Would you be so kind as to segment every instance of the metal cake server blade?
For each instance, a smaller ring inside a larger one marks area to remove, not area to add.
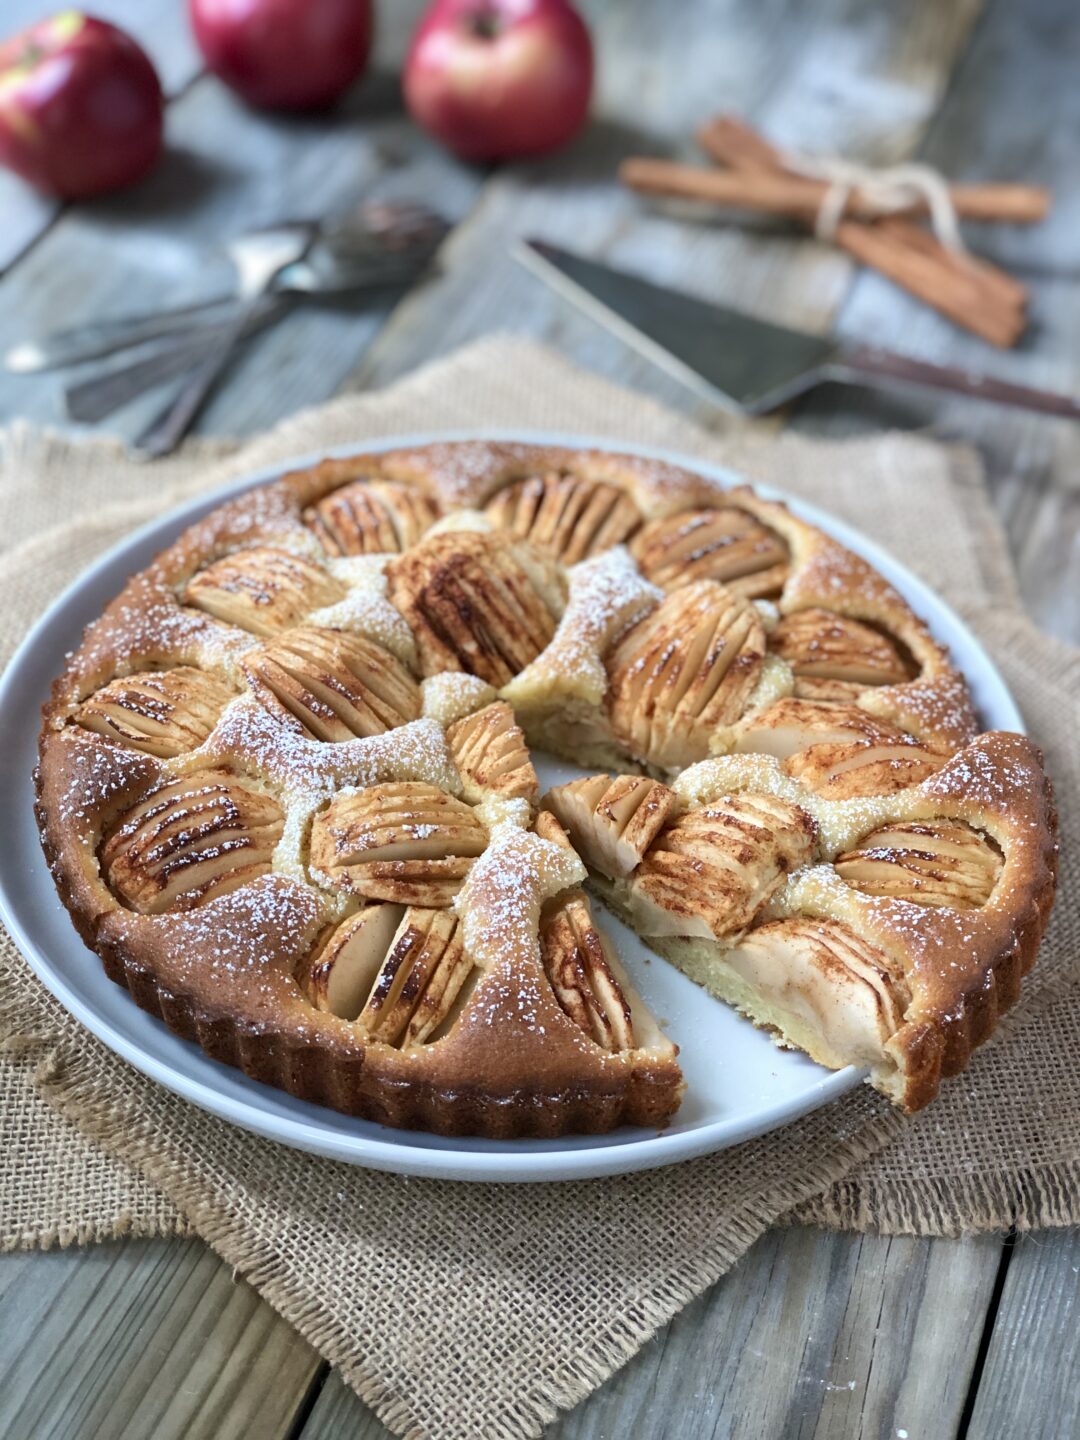
[[[909,385],[928,387],[1080,420],[1080,398],[1025,386],[959,368],[936,365],[867,345],[849,344],[780,326],[607,266],[536,239],[526,239],[515,251],[516,258],[558,291],[694,391],[729,410],[753,416],[765,414],[826,381],[884,386]]]

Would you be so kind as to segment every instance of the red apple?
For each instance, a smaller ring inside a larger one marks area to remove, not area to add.
[[[327,106],[337,99],[363,71],[370,52],[373,28],[372,0],[188,0],[195,37],[209,68],[248,102],[261,108],[310,109]]]
[[[91,196],[133,183],[150,169],[160,153],[163,123],[163,98],[157,73],[143,50],[128,34],[108,23],[73,9],[33,25],[0,45],[0,162],[48,193],[69,199]]]
[[[464,159],[483,161],[511,159],[551,151],[570,140],[586,119],[593,81],[593,49],[588,29],[568,0],[434,0],[414,36],[406,62],[404,88],[407,105],[418,122]]]

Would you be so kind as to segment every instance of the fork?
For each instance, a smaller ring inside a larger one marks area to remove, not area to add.
[[[433,255],[449,229],[448,222],[425,205],[409,201],[365,202],[341,216],[319,222],[317,240],[304,259],[285,267],[272,283],[273,295],[327,294],[366,282],[369,267],[372,283],[393,283],[399,276],[412,274]],[[5,354],[2,364],[10,371],[27,374],[76,364],[169,337],[194,334],[205,325],[220,325],[236,306],[236,294],[215,297],[168,310],[93,321],[53,333],[42,340],[19,343]],[[265,231],[251,231],[234,238],[225,248],[238,270],[251,246],[261,248]],[[282,222],[271,228],[275,231],[295,222]]]
[[[133,448],[135,454],[143,458],[158,458],[172,452],[190,427],[228,363],[246,328],[276,276],[290,264],[302,258],[319,231],[316,222],[292,222],[251,237],[241,253],[234,256],[238,269],[238,310],[223,331],[217,346],[198,366],[160,413],[136,438]]]
[[[199,321],[156,336],[152,342],[123,348],[134,351],[136,358],[75,381],[64,389],[65,409],[70,419],[83,423],[97,423],[151,389],[186,373],[217,345],[228,316],[224,301],[208,303]],[[244,330],[244,338],[269,326],[283,314],[293,297],[322,297],[369,292],[376,293],[413,282],[430,264],[431,253],[382,257],[358,267],[336,261],[313,248],[304,259],[286,267],[260,301]]]

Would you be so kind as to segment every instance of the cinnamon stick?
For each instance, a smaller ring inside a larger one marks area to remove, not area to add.
[[[697,139],[703,151],[719,164],[741,171],[765,171],[781,174],[786,172],[782,153],[763,136],[736,116],[722,115],[713,118],[698,130]],[[935,257],[945,266],[959,273],[975,273],[1005,302],[1021,306],[1027,304],[1028,292],[1022,284],[1007,272],[989,262],[968,254],[959,254],[948,249],[926,230],[902,218],[885,218],[875,223],[923,254]]]
[[[925,254],[888,227],[841,220],[835,233],[838,245],[862,263],[874,269],[960,325],[999,347],[1008,348],[1015,344],[1025,327],[1024,309],[1013,302],[994,296],[977,276],[944,263],[939,255]]]
[[[842,249],[947,316],[950,320],[1005,349],[1015,343],[1025,326],[1026,287],[999,268],[971,255],[952,253],[935,236],[908,220],[890,217],[868,225],[844,219],[838,226],[834,241]],[[742,172],[785,174],[783,154],[764,137],[735,116],[717,116],[700,129],[696,138],[704,151],[718,163]]]
[[[932,234],[917,224],[901,219],[888,219],[876,223],[875,228],[891,233],[911,248],[936,259],[938,263],[960,276],[974,276],[1003,303],[1022,308],[1027,304],[1028,290],[1018,279],[991,262],[970,253],[959,253],[948,249]]]
[[[790,174],[711,169],[647,157],[630,157],[619,166],[619,178],[629,187],[644,194],[701,200],[732,207],[758,210],[806,221],[814,219],[829,188],[827,182]],[[1031,224],[1044,218],[1050,206],[1047,190],[1024,184],[953,185],[949,191],[957,214],[961,218]],[[844,213],[847,218],[870,220],[880,218],[881,212],[856,188],[849,198]],[[926,202],[919,197],[897,214],[919,216],[927,214]]]
[[[696,137],[699,146],[715,163],[735,170],[785,173],[784,158],[778,148],[737,116],[724,114],[713,117],[698,129]]]

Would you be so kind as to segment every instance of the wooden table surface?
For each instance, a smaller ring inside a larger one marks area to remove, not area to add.
[[[0,173],[0,349],[62,323],[194,297],[229,280],[213,245],[250,224],[327,210],[362,195],[421,196],[456,221],[439,276],[379,309],[302,307],[250,345],[201,419],[204,433],[248,434],[341,389],[377,386],[494,328],[535,335],[586,365],[715,425],[716,414],[521,270],[508,256],[510,237],[528,231],[803,328],[835,332],[1061,389],[1078,389],[1080,171],[1075,159],[1080,113],[1080,10],[1069,0],[916,0],[901,5],[839,0],[593,0],[585,5],[598,41],[601,82],[589,134],[556,160],[488,173],[456,164],[403,116],[394,79],[419,3],[383,0],[377,67],[334,118],[281,119],[249,113],[200,68],[179,0],[97,0],[94,10],[129,26],[159,63],[169,92],[169,156],[133,195],[61,210]],[[1080,1436],[1080,1235],[1063,1231],[939,1241],[838,1235],[791,1227],[770,1233],[714,1288],[682,1313],[612,1380],[548,1432],[560,1437],[898,1437]],[[157,1240],[0,1258],[0,1433],[9,1440],[70,1438],[379,1437],[388,1433],[299,1336],[199,1241]],[[696,223],[651,210],[613,185],[615,161],[633,150],[688,152],[690,127],[719,107],[741,111],[787,142],[884,161],[916,154],[957,177],[1040,179],[1055,188],[1055,212],[1039,229],[979,235],[978,244],[1031,284],[1031,332],[1017,351],[999,356],[832,251],[776,226]],[[974,441],[982,452],[1030,610],[1047,630],[1080,641],[1080,428],[968,401],[835,390],[820,391],[784,419],[804,431],[839,435],[894,426]],[[60,378],[0,376],[0,417],[63,424]],[[4,0],[4,32],[56,9],[55,0]],[[161,400],[156,395],[115,422],[129,436]]]

